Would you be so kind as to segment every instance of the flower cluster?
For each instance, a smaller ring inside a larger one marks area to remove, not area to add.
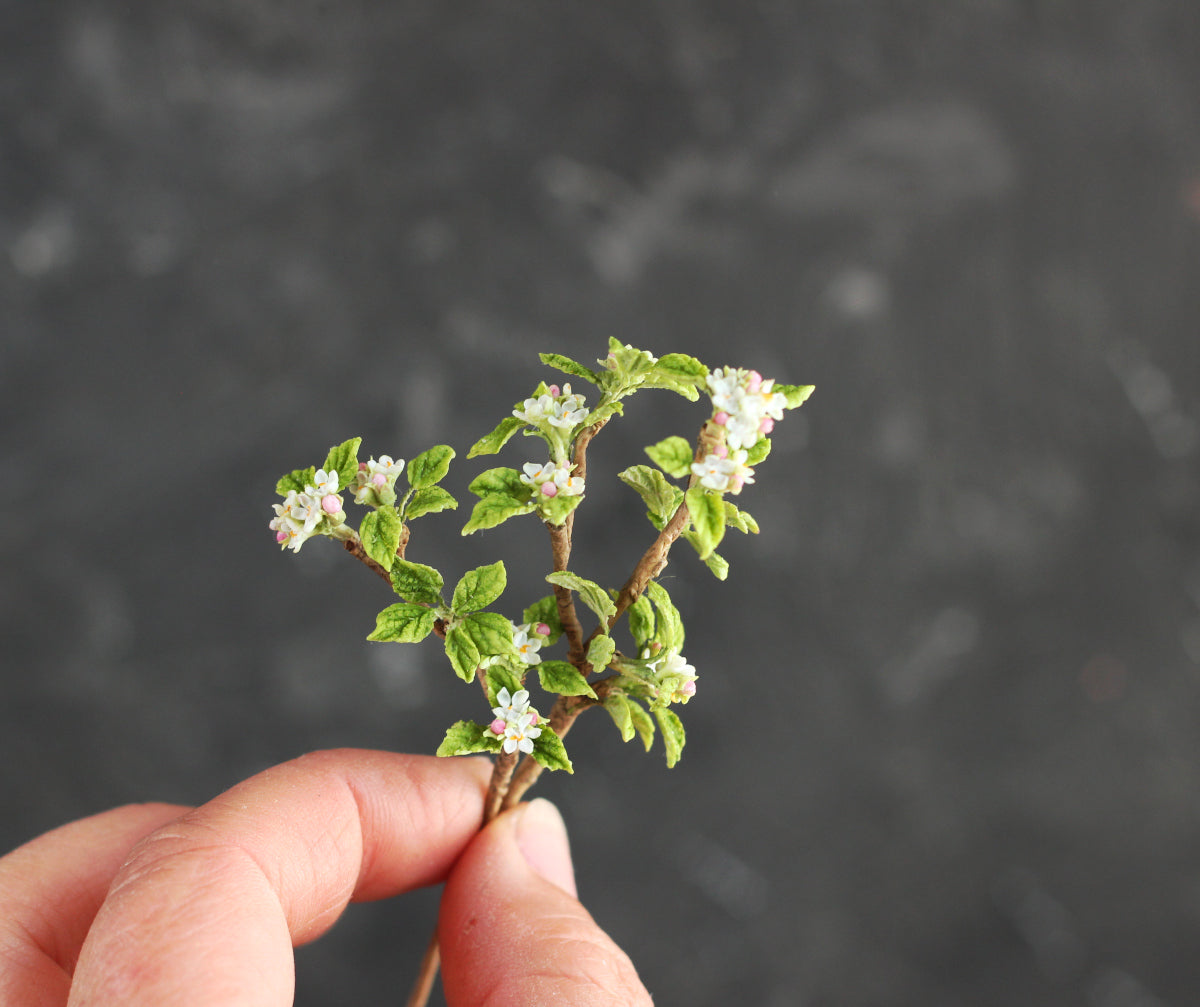
[[[338,472],[318,469],[313,476],[313,485],[307,485],[303,492],[289,490],[282,504],[272,505],[277,516],[269,522],[270,529],[276,532],[276,540],[280,545],[298,552],[304,542],[315,534],[322,533],[344,522],[345,516],[342,497],[338,494]]]
[[[531,624],[527,623],[514,627],[513,642],[520,660],[526,665],[533,665],[541,663],[541,658],[538,653],[551,631],[549,626],[544,623]]]
[[[660,682],[660,695],[669,703],[686,703],[696,693],[696,681],[698,677],[695,667],[689,664],[680,652],[672,650],[662,657],[650,663],[649,667],[653,670]]]
[[[543,496],[552,498],[561,493],[565,496],[579,496],[583,494],[585,481],[581,478],[573,475],[574,465],[567,463],[559,464],[549,461],[540,466],[536,462],[523,464],[523,473],[520,477],[521,482],[533,487]]]
[[[560,389],[557,385],[551,385],[540,397],[525,399],[521,409],[514,409],[513,416],[535,426],[544,422],[561,430],[570,431],[584,420],[588,414],[584,397],[577,393],[572,393],[569,382]]]
[[[763,379],[758,371],[735,368],[717,368],[708,374],[707,383],[715,412],[713,419],[717,424],[725,427],[727,445],[735,450],[751,448],[763,434],[769,434],[777,421],[781,420],[787,404],[786,396],[779,392],[774,392],[774,379]]]
[[[390,456],[384,455],[377,460],[372,457],[369,461],[360,463],[354,481],[347,489],[353,492],[356,503],[375,507],[395,504],[396,496],[394,486],[405,465],[404,460],[393,460]]]
[[[743,449],[730,453],[726,445],[720,444],[700,462],[692,463],[691,470],[702,486],[713,491],[739,493],[744,485],[754,483],[754,469],[746,464],[748,453]]]
[[[492,733],[504,737],[503,750],[507,755],[517,751],[527,754],[533,752],[534,742],[541,734],[542,729],[536,726],[539,719],[537,712],[529,705],[529,691],[522,689],[511,695],[507,688],[501,688],[496,697],[497,705],[491,709],[495,716],[489,727]]]

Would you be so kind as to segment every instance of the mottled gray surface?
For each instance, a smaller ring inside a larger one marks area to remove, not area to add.
[[[374,648],[362,641],[387,591],[325,542],[281,556],[266,529],[275,477],[358,432],[371,452],[410,456],[437,439],[465,448],[544,375],[533,353],[550,348],[592,360],[610,337],[818,385],[812,402],[778,428],[777,450],[743,500],[767,531],[727,548],[734,572],[723,586],[684,554],[670,568],[672,590],[691,615],[688,656],[702,671],[684,761],[670,773],[592,715],[570,737],[577,774],[544,783],[571,825],[583,898],[633,957],[661,1005],[1183,1007],[1200,990],[1200,340],[1200,9],[1186,0],[966,0],[959,2],[348,2],[8,0],[0,3],[0,766],[0,839],[7,848],[63,820],[131,799],[202,800],[257,769],[319,746],[352,745],[432,751],[446,725],[477,702],[427,649]],[[429,895],[352,910],[328,938],[301,953],[299,1004],[398,1003],[425,940],[435,904]],[[579,515],[578,570],[619,581],[647,532],[631,494],[611,478],[652,437],[695,426],[684,402],[659,392],[596,442],[590,505]],[[461,540],[461,513],[418,524],[413,556],[458,571],[493,558],[545,560],[538,529]],[[460,492],[481,463],[459,461],[447,485]],[[537,590],[535,570],[511,589],[516,600]]]

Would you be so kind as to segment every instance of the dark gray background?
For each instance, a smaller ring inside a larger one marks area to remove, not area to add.
[[[1200,436],[1196,385],[1200,370],[1200,9],[1185,0],[406,2],[8,0],[0,4],[0,795],[5,848],[70,818],[133,799],[199,802],[258,769],[320,746],[350,745],[432,752],[446,726],[478,703],[429,650],[367,645],[384,586],[324,541],[281,555],[267,529],[275,477],[359,433],[369,453],[409,457],[437,440],[465,448],[542,378],[538,349],[596,359],[610,337],[819,386],[810,403],[779,426],[776,451],[742,500],[766,532],[730,543],[725,585],[682,552],[669,568],[670,587],[691,618],[687,654],[702,674],[684,760],[671,772],[591,714],[569,739],[578,773],[540,785],[569,818],[583,897],[664,1004],[1132,1007],[1195,1003],[1200,989]],[[434,893],[352,910],[328,938],[300,953],[300,1004],[399,1003],[433,919]],[[612,477],[650,438],[692,431],[699,419],[680,398],[656,392],[597,441],[574,565],[587,576],[619,582],[648,533],[635,498]],[[534,566],[509,589],[516,606],[533,596],[548,551],[536,526],[461,540],[462,512],[422,520],[410,554],[455,573],[497,557]],[[483,464],[459,459],[446,485],[458,493]]]

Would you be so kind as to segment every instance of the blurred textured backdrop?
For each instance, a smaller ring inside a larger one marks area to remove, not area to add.
[[[430,650],[366,644],[384,587],[324,541],[281,555],[267,529],[275,477],[359,433],[369,453],[410,457],[436,440],[466,447],[544,376],[536,350],[601,357],[608,337],[819,386],[810,403],[779,426],[776,450],[743,500],[766,533],[730,543],[731,577],[721,586],[688,554],[671,563],[671,591],[691,614],[687,653],[702,675],[684,759],[675,770],[621,742],[603,715],[584,717],[570,739],[577,774],[540,785],[569,818],[584,900],[633,957],[659,1004],[1133,1007],[1194,1003],[1200,986],[1200,283],[1200,9],[1186,0],[825,0],[453,3],[292,0],[5,0],[0,9],[0,838],[6,848],[67,819],[129,800],[201,801],[250,773],[313,748],[350,744],[429,752],[473,700]],[[398,1003],[430,929],[434,892],[351,910],[329,937],[300,953],[299,1004]],[[698,421],[680,398],[656,392],[596,442],[575,567],[595,579],[620,580],[647,532],[637,500],[611,476],[639,454],[638,420],[687,435]],[[423,519],[411,555],[453,570],[547,555],[537,527],[461,539],[463,512]],[[459,458],[446,485],[459,492],[483,464]]]

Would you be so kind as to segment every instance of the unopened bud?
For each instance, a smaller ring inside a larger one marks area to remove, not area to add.
[[[495,735],[503,735],[506,728],[506,721],[501,718],[496,718],[490,723],[489,728]]]
[[[552,481],[547,481],[541,485],[541,492],[546,496],[551,498],[557,495],[558,491],[557,485]]]
[[[537,624],[535,627],[535,634],[542,636],[549,636],[551,632],[550,626],[543,622]]]
[[[554,385],[550,385],[547,391],[549,395],[555,398],[559,397],[561,393],[560,387],[556,384],[552,384]]]
[[[759,426],[759,432],[765,434],[769,434],[774,430],[775,421],[770,417],[764,417]]]
[[[335,494],[328,494],[322,498],[321,503],[322,510],[329,515],[337,514],[342,508],[342,500]]]
[[[717,412],[713,419],[713,420],[717,425],[724,426],[728,423],[730,416],[726,411],[722,410]]]

